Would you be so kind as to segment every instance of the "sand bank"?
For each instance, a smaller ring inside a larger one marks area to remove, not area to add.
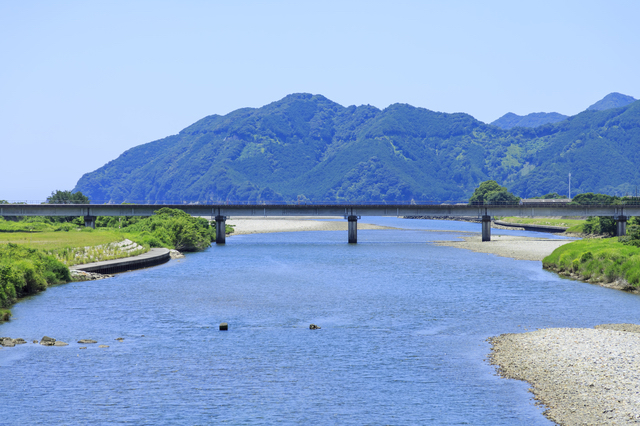
[[[481,235],[477,235],[463,237],[463,241],[439,241],[435,243],[439,245],[460,248],[470,250],[476,252],[486,253],[522,260],[542,261],[545,257],[551,254],[557,248],[574,240],[564,240],[530,237],[495,235],[491,235],[491,241],[485,242],[481,242]]]
[[[522,334],[506,334],[490,339],[494,349],[490,357],[491,363],[498,366],[498,372],[504,377],[526,381],[531,384],[534,397],[546,406],[545,416],[561,425],[614,425],[640,424],[640,326],[629,324],[609,324],[595,327],[598,329],[562,328],[544,329]]]
[[[234,226],[234,235],[261,233],[290,232],[307,231],[347,231],[348,226],[348,222],[342,218],[326,217],[315,217],[311,219],[307,217],[267,218],[241,217],[233,217],[225,223]],[[364,230],[395,229],[388,227],[375,225],[358,222],[358,230]]]

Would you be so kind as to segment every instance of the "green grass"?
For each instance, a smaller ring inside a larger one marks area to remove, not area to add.
[[[618,280],[625,280],[634,287],[640,287],[640,247],[622,244],[617,238],[608,238],[604,239],[589,239],[577,241],[561,246],[543,260],[543,267],[567,275],[574,275],[581,279],[593,282],[612,282]]]
[[[583,227],[586,222],[585,220],[575,219],[563,219],[541,218],[510,217],[505,217],[499,220],[501,220],[505,222],[517,224],[534,225],[556,226],[569,228],[564,232],[571,233],[583,233]]]
[[[45,253],[51,254],[68,266],[93,262],[123,258],[143,253],[149,250],[148,245],[142,244],[146,248],[130,253],[108,245],[122,241],[126,238],[137,242],[137,235],[123,232],[115,229],[104,229],[79,228],[66,232],[40,232],[36,233],[24,232],[0,232],[0,244],[12,243],[33,249],[38,249]]]
[[[113,242],[118,242],[124,240],[124,235],[116,230],[110,229],[105,229],[77,228],[79,229],[66,232],[39,232],[35,233],[25,232],[9,232],[11,233],[0,232],[0,244],[12,243],[23,245],[27,247],[47,251],[59,250],[68,247],[79,247],[94,246],[106,244]]]

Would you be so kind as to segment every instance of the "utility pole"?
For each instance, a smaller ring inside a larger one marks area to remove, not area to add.
[[[569,200],[571,200],[571,174],[570,172],[568,176],[569,178]]]

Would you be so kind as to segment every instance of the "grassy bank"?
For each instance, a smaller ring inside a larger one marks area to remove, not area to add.
[[[587,221],[578,219],[567,219],[545,218],[536,218],[514,217],[505,217],[499,220],[501,220],[505,222],[517,224],[534,225],[556,226],[568,228],[566,232],[569,233],[582,233],[584,225]]]
[[[620,281],[636,288],[640,288],[640,247],[624,244],[616,238],[607,238],[603,239],[590,239],[577,241],[561,246],[543,260],[543,268],[555,271],[561,274],[596,283],[609,283]]]
[[[0,308],[9,308],[18,298],[37,293],[44,290],[50,285],[62,283],[70,281],[70,273],[68,267],[54,257],[39,250],[15,244],[14,243],[0,245]],[[4,319],[8,319],[9,312],[4,309],[1,314]]]

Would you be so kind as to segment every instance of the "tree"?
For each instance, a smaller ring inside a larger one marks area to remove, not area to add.
[[[70,191],[63,191],[57,190],[53,192],[52,191],[51,196],[47,197],[46,202],[50,204],[89,204],[90,202],[89,198],[83,195],[80,191],[73,193]]]
[[[559,194],[555,192],[553,193],[549,193],[545,195],[534,197],[531,198],[533,199],[567,199],[568,197],[564,195],[559,195]]]
[[[470,199],[470,204],[515,204],[519,202],[520,198],[509,192],[506,188],[501,186],[495,180],[490,180],[481,183],[475,191]]]
[[[47,198],[46,202],[49,204],[89,204],[90,202],[89,198],[83,195],[80,191],[73,193],[70,191],[66,191],[56,190]],[[62,216],[47,216],[48,220],[55,223],[66,222],[73,222],[80,226],[83,224],[82,218],[71,216],[64,217]]]
[[[616,222],[613,217],[603,216],[597,217],[589,217],[586,221],[583,228],[583,232],[586,234],[599,235],[608,235],[612,236],[616,234],[617,228]]]
[[[215,234],[215,230],[206,219],[191,216],[181,210],[164,207],[154,212],[155,215],[142,219],[124,229],[142,233],[146,243],[153,247],[172,247],[180,251],[192,251],[203,250],[209,246]]]

